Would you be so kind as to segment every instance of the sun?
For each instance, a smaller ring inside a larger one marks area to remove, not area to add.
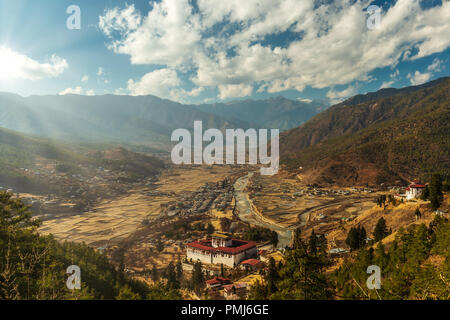
[[[18,65],[19,67],[20,58],[14,51],[6,47],[2,46],[0,46],[0,79],[4,80],[16,77],[19,70]]]

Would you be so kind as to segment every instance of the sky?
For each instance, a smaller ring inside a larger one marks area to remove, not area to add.
[[[320,100],[332,104],[354,95],[391,87],[396,88],[424,83],[450,74],[450,0],[409,0],[387,1],[341,0],[161,0],[154,1],[84,0],[0,0],[0,91],[16,93],[23,96],[55,94],[101,95],[105,94],[152,95],[179,102],[196,104],[222,102],[240,99],[263,99],[280,96],[303,101]],[[79,15],[67,8],[74,5],[80,9]]]

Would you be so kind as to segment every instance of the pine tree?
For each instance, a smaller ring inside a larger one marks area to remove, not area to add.
[[[317,237],[313,229],[312,232],[310,236],[308,245],[309,247],[309,253],[312,255],[316,255],[317,253]]]
[[[198,292],[204,287],[205,283],[205,278],[202,270],[202,266],[201,262],[197,261],[194,265],[193,271],[192,274],[192,288],[196,291]]]
[[[151,273],[151,279],[155,282],[159,281],[159,274],[157,269],[156,266],[153,266]]]
[[[389,233],[387,229],[386,223],[384,218],[380,218],[377,223],[375,227],[374,234],[374,241],[377,242],[385,238]]]
[[[208,223],[206,230],[207,234],[212,235],[210,234],[214,233],[215,230],[213,225],[210,223]]]
[[[431,210],[435,210],[439,208],[441,204],[443,199],[442,186],[442,182],[440,174],[436,173],[437,174],[433,174],[430,185],[430,200]]]
[[[178,261],[176,267],[176,275],[178,282],[181,282],[183,278],[183,270],[182,266],[181,261]]]
[[[177,278],[177,274],[173,262],[170,262],[168,266],[166,271],[167,277],[167,287],[170,289],[179,289],[180,285],[178,280]]]
[[[267,274],[268,294],[272,294],[276,292],[277,290],[275,283],[277,280],[277,270],[275,262],[275,261],[272,256],[269,260],[269,264]]]

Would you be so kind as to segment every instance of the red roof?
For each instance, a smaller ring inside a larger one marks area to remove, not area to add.
[[[260,265],[261,263],[261,261],[256,259],[249,259],[242,261],[241,264],[245,264],[250,265],[254,267]]]
[[[222,252],[232,254],[237,254],[257,246],[255,242],[233,239],[232,239],[234,247],[220,247],[214,248],[211,244],[211,239],[206,239],[208,240],[203,240],[192,242],[185,245],[189,247],[206,251],[215,252]]]
[[[410,188],[425,188],[426,186],[422,184],[416,183],[412,184],[411,183]]]
[[[214,278],[206,281],[206,283],[209,285],[222,284],[227,284],[231,283],[231,280],[226,278],[220,277],[216,277]]]

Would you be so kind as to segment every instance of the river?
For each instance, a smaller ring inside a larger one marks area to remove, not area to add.
[[[240,178],[236,181],[234,186],[236,202],[236,208],[238,216],[241,220],[255,226],[263,227],[277,232],[279,241],[278,246],[279,247],[283,248],[290,245],[292,241],[293,235],[293,231],[288,228],[285,228],[275,224],[263,221],[257,213],[253,211],[252,206],[248,199],[248,195],[245,191],[246,186],[247,187],[249,179],[253,174],[253,172],[249,172],[248,175],[244,176]]]

